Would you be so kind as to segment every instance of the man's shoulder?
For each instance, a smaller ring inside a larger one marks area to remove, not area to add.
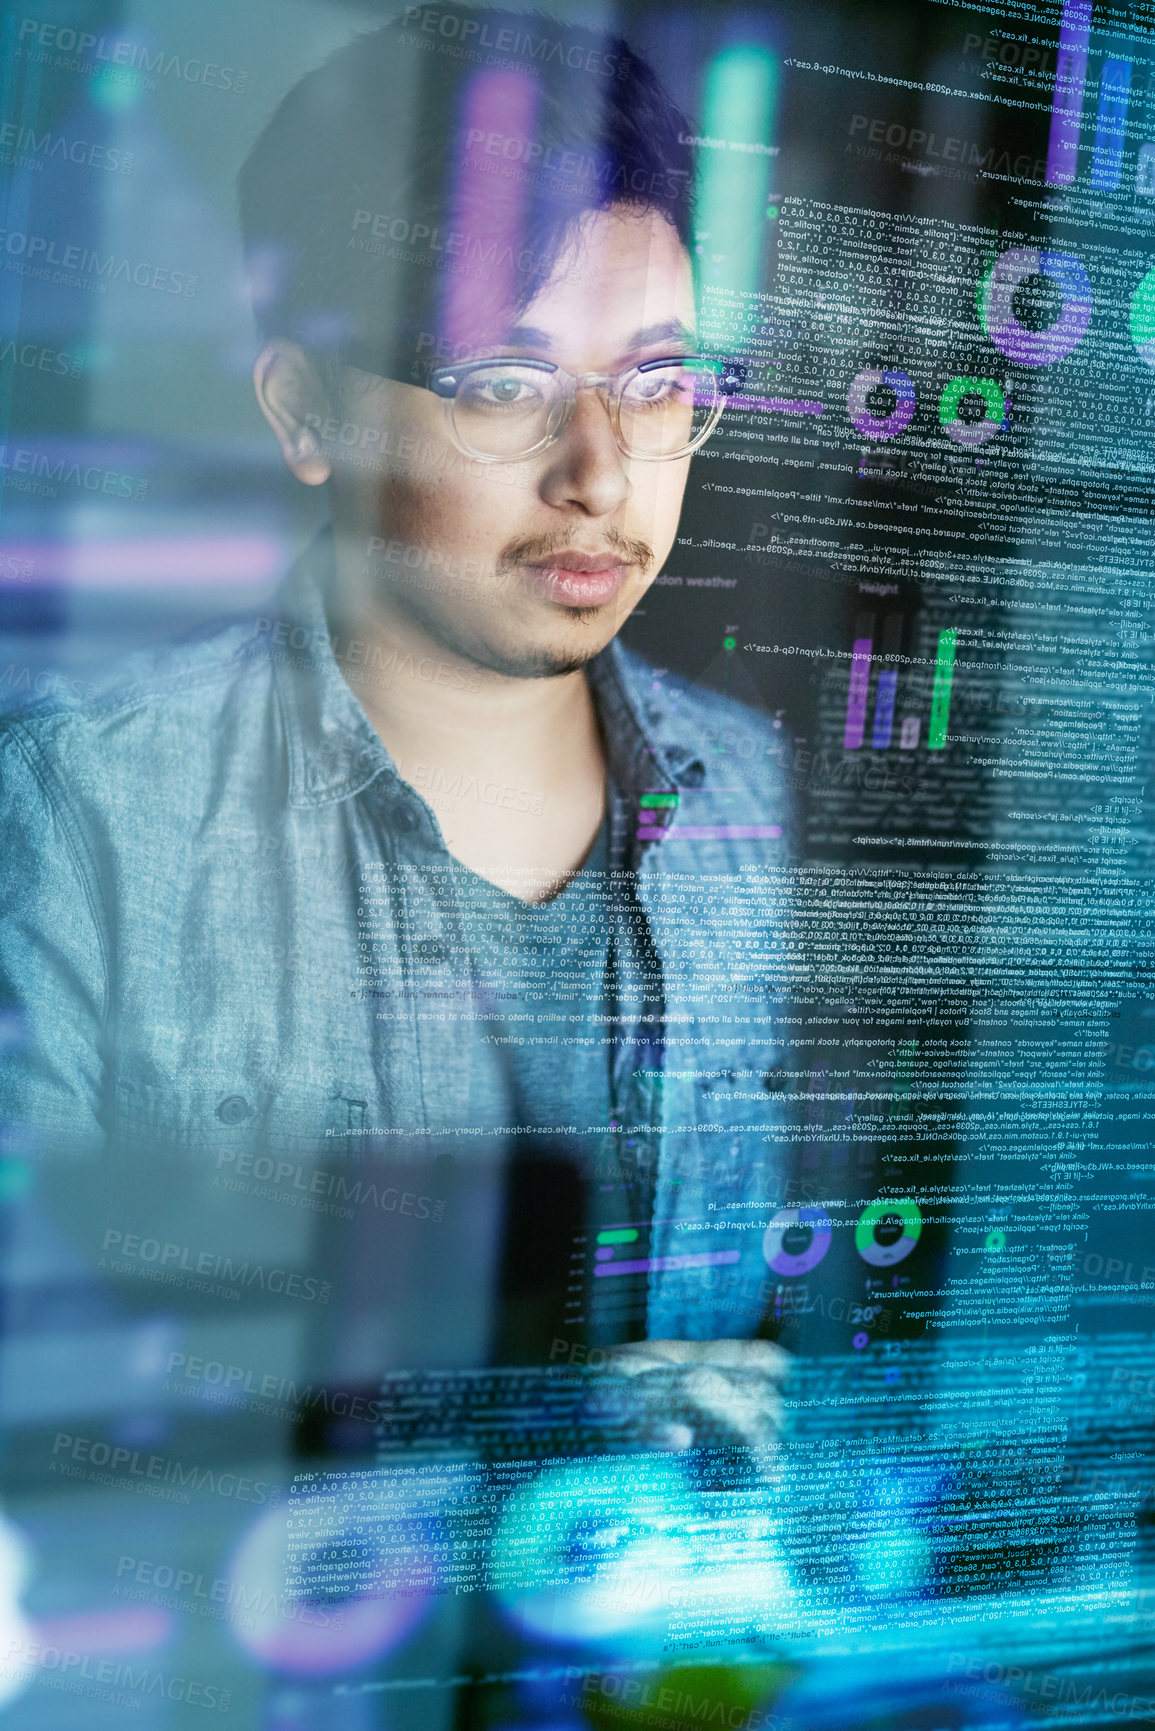
[[[728,773],[733,768],[741,777],[742,765],[758,766],[756,779],[764,784],[768,762],[777,765],[787,742],[782,722],[759,707],[668,670],[620,644],[616,647],[621,673],[637,707],[641,721],[660,746],[679,746],[712,762],[725,758]]]
[[[34,674],[10,667],[0,679],[0,742],[20,748],[46,778],[55,775],[79,793],[90,775],[124,786],[136,778],[152,780],[177,767],[185,784],[219,749],[224,715],[244,732],[244,714],[268,712],[269,658],[260,653],[259,616],[247,615],[201,627],[83,674]]]

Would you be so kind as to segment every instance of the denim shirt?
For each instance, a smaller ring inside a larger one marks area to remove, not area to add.
[[[292,1167],[359,1136],[394,1135],[398,1159],[414,1163],[414,1196],[436,1190],[423,1173],[437,1150],[421,1130],[453,1114],[462,1085],[452,1026],[418,1007],[452,990],[463,944],[448,854],[433,810],[400,775],[334,658],[323,605],[333,542],[324,534],[299,561],[266,614],[228,623],[134,658],[81,702],[51,699],[0,726],[4,928],[0,948],[0,998],[22,1010],[24,1034],[4,1063],[0,1111],[11,1147],[100,1165],[131,1146],[188,1169],[236,1170],[242,1146]],[[646,1024],[641,979],[620,981],[621,1032],[612,1049],[613,1140],[623,1170],[645,1176],[653,1221],[648,1254],[648,1337],[744,1337],[756,1330],[768,1297],[759,1225],[780,1201],[786,1126],[780,1098],[788,815],[779,762],[782,734],[752,710],[657,671],[614,642],[589,667],[612,774],[630,815],[628,891],[660,962],[662,1015]],[[164,1195],[179,1206],[178,1166],[168,1166]]]

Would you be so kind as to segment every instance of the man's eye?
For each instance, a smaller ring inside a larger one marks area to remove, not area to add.
[[[470,406],[528,407],[539,399],[541,393],[529,381],[512,375],[504,374],[475,377],[468,382],[464,394]]]
[[[677,393],[678,389],[677,381],[659,375],[651,377],[642,377],[631,394],[639,400],[647,402],[657,401]]]
[[[687,390],[689,382],[680,372],[639,374],[628,386],[624,395],[627,405],[634,408],[645,408],[661,406],[670,406],[692,395],[692,386]]]

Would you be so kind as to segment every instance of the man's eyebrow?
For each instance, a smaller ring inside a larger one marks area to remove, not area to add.
[[[662,343],[673,343],[690,351],[697,340],[695,334],[682,320],[674,319],[647,326],[633,333],[624,346],[623,354]],[[508,331],[505,339],[511,347],[540,350],[549,353],[553,347],[551,335],[538,327],[515,326]]]
[[[552,349],[552,340],[548,333],[536,327],[524,326],[515,326],[508,331],[505,339],[510,346],[525,348],[548,350]]]
[[[630,351],[665,342],[673,342],[691,350],[696,342],[696,335],[685,323],[677,318],[648,326],[634,333],[625,347]]]

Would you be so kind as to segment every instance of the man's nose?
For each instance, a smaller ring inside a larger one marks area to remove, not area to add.
[[[579,389],[570,420],[555,443],[546,454],[546,464],[540,491],[547,503],[563,509],[576,507],[593,517],[605,516],[622,504],[632,491],[627,461],[617,446],[605,391],[597,388]]]

